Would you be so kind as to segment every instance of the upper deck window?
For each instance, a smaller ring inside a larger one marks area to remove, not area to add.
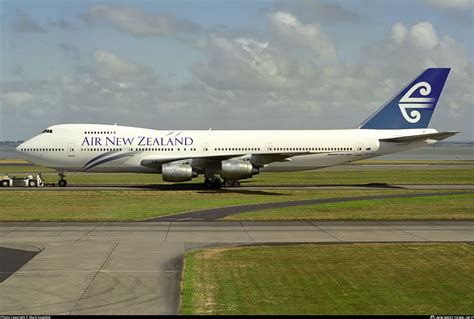
[[[52,130],[50,129],[46,129],[41,132],[43,133],[52,133]]]

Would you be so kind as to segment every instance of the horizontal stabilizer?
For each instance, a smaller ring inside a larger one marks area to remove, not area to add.
[[[422,141],[429,139],[440,141],[459,133],[460,132],[450,131],[448,132],[443,132],[424,134],[405,136],[400,137],[388,138],[378,139],[382,142],[402,143],[406,143]]]

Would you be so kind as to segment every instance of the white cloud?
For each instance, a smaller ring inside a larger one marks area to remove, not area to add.
[[[27,92],[19,91],[15,91],[11,92],[4,93],[3,96],[5,103],[14,106],[20,106],[29,103],[34,100],[33,99],[33,95]]]
[[[430,67],[449,67],[451,70],[436,111],[432,121],[432,126],[442,129],[461,130],[460,138],[466,140],[474,140],[474,132],[472,126],[474,104],[474,92],[473,88],[474,78],[474,68],[471,57],[464,46],[448,35],[441,35],[430,22],[419,22],[410,27],[398,22],[392,28],[391,37],[393,41],[381,41],[364,50],[364,57],[360,64],[367,66],[372,65],[377,68],[381,78],[389,79],[389,83],[405,84],[424,69]]]
[[[316,24],[303,24],[294,16],[287,12],[279,11],[270,14],[270,25],[283,40],[296,46],[303,47],[308,47],[312,49],[314,53],[323,58],[336,58],[336,49],[333,43],[323,31],[320,25]]]
[[[412,26],[409,31],[403,24],[399,23],[395,24],[392,28],[392,38],[398,45],[402,45],[405,41],[409,41],[415,46],[427,49],[433,48],[439,44],[439,39],[437,34],[432,24],[428,22],[421,22]]]
[[[406,27],[401,23],[396,23],[392,28],[392,39],[398,44],[402,43],[406,38],[407,36],[408,31]]]
[[[427,22],[421,22],[414,25],[411,29],[411,36],[415,44],[424,48],[429,49],[434,47],[438,45],[439,41],[438,36],[431,23]]]
[[[151,71],[144,67],[134,63],[130,62],[123,58],[122,58],[111,52],[103,50],[96,50],[93,54],[95,60],[97,64],[97,73],[101,76],[108,79],[115,80],[124,79],[122,80],[141,79],[150,79],[152,76]]]
[[[90,8],[87,14],[83,16],[84,20],[92,24],[101,22],[105,22],[109,23],[118,29],[138,37],[172,35],[182,31],[195,31],[200,29],[199,25],[183,20],[179,20],[171,16],[154,14],[147,13],[141,10],[135,8],[129,7],[110,5],[95,5]]]
[[[230,90],[259,90],[271,88],[282,88],[292,85],[286,75],[287,71],[287,66],[284,61],[271,46],[268,41],[263,42],[249,37],[234,37],[216,34],[212,34],[208,36],[206,47],[202,48],[208,56],[208,60],[206,64],[196,65],[193,69],[198,78],[206,84],[216,88]]]
[[[391,36],[393,43],[388,44],[375,44],[370,48],[369,58],[376,61],[385,62],[384,65],[389,65],[387,59],[394,60],[396,59],[402,62],[403,66],[407,70],[417,67],[452,67],[455,72],[465,72],[471,63],[466,50],[461,44],[448,35],[440,36],[433,26],[430,22],[419,22],[410,27],[398,23],[393,26]]]
[[[150,69],[114,52],[99,50],[93,52],[93,64],[74,72],[52,77],[43,82],[30,81],[7,83],[4,92],[22,92],[34,96],[34,102],[25,107],[3,107],[3,118],[17,118],[42,126],[74,120],[80,122],[115,123],[161,129],[201,129],[211,127],[215,129],[315,129],[355,127],[426,67],[451,67],[452,70],[433,120],[435,128],[464,131],[458,138],[472,140],[473,80],[472,58],[462,44],[425,20],[409,26],[399,22],[386,32],[386,37],[368,47],[362,48],[361,58],[354,57],[349,64],[336,58],[336,46],[320,25],[314,22],[304,23],[296,16],[283,11],[268,14],[268,33],[259,33],[254,30],[215,30],[193,38],[202,58],[189,69],[192,74],[187,83],[179,84],[159,80],[160,74],[156,74]],[[102,12],[104,19],[134,35],[162,34],[147,21],[137,30],[110,13]],[[5,134],[16,131],[14,124],[6,122],[2,124]],[[35,113],[42,109],[48,115],[36,124]],[[4,93],[2,100],[8,99]]]

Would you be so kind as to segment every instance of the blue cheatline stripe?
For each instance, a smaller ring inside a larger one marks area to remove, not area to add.
[[[103,153],[93,158],[82,167],[84,168],[94,161],[106,156],[117,152],[118,151],[109,151],[105,153]]]
[[[85,171],[102,164],[105,163],[118,159],[130,156],[132,156],[135,154],[140,153],[137,151],[133,151],[135,152],[129,152],[122,154],[121,154],[104,159],[93,164],[84,170]]]

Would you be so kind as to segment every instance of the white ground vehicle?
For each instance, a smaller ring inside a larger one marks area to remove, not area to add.
[[[26,177],[10,177],[6,174],[1,177],[0,187],[43,187],[44,185],[43,181],[40,174],[37,174],[35,178],[33,175],[29,175]]]

